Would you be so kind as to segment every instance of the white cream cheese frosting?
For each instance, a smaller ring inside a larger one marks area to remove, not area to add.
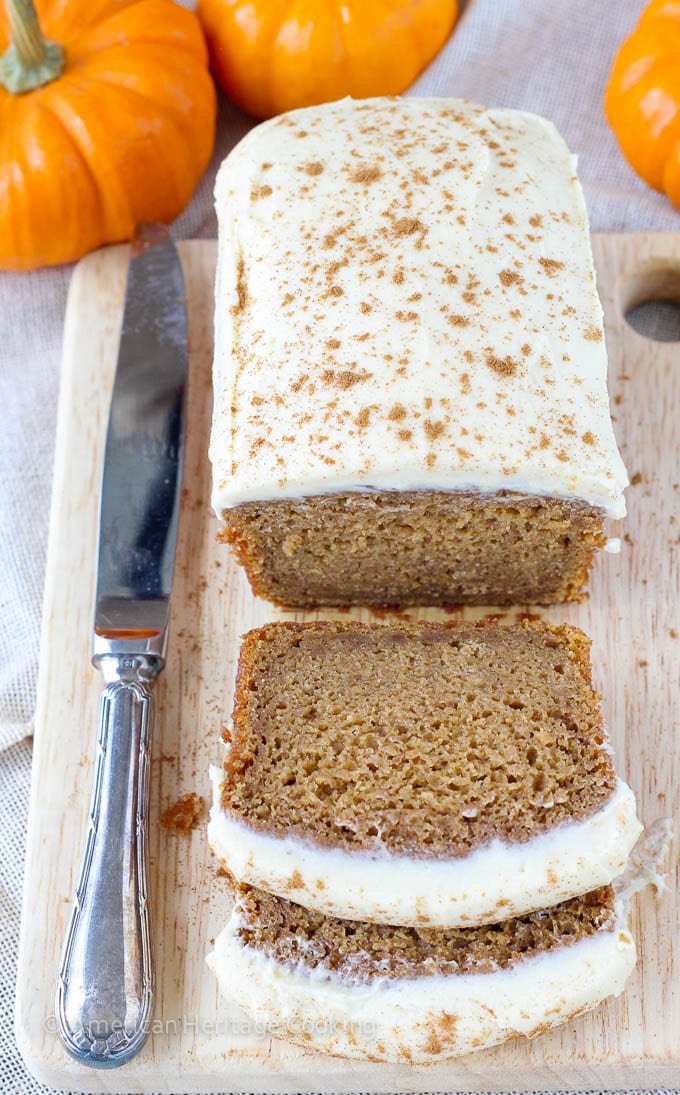
[[[255,886],[327,915],[380,923],[450,928],[490,923],[553,905],[609,883],[621,872],[641,830],[631,789],[620,780],[605,807],[585,818],[564,824],[523,843],[511,844],[497,840],[464,857],[440,860],[386,854],[378,855],[327,848],[293,837],[279,837],[254,829],[224,810],[221,804],[223,771],[215,766],[211,770],[214,794],[207,837],[214,852],[238,881]]]
[[[509,969],[477,974],[419,976],[408,979],[384,979],[365,984],[351,983],[324,969],[309,967],[302,962],[290,967],[241,942],[238,934],[239,914],[237,905],[228,924],[219,935],[207,962],[217,977],[222,993],[242,1006],[267,1032],[327,1053],[356,1058],[423,1063],[486,1048],[520,1035],[531,1037],[597,1006],[603,999],[620,994],[636,962],[635,944],[627,928],[625,903],[617,901],[615,929],[605,928],[580,941],[522,960]]]
[[[529,113],[478,107],[459,100],[389,99],[345,100],[282,115],[253,129],[222,164],[215,189],[219,229],[212,440],[213,503],[218,514],[240,503],[351,490],[504,490],[581,500],[616,518],[623,516],[626,475],[613,435],[606,386],[607,359],[584,201],[568,149],[550,122]]]

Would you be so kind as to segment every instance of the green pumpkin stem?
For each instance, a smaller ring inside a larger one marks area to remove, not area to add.
[[[11,43],[0,59],[0,84],[12,94],[20,94],[32,91],[59,77],[64,67],[64,51],[60,44],[48,40],[42,32],[33,0],[4,0],[11,33]]]

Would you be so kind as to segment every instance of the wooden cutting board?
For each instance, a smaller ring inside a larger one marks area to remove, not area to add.
[[[99,676],[89,665],[99,477],[123,303],[128,248],[105,249],[81,262],[73,277],[67,314],[48,558],[16,1017],[18,1044],[31,1071],[50,1086],[92,1092],[318,1092],[380,1092],[680,1086],[680,945],[678,861],[674,848],[667,892],[658,898],[648,888],[634,903],[633,925],[641,958],[624,997],[549,1034],[446,1063],[418,1068],[349,1062],[316,1055],[253,1032],[237,1007],[220,999],[203,957],[228,916],[225,888],[206,845],[205,826],[183,836],[159,826],[160,812],[192,789],[209,798],[208,764],[218,760],[218,738],[229,708],[239,637],[246,629],[286,615],[253,597],[242,574],[216,539],[216,522],[209,509],[208,435],[210,426],[213,281],[216,250],[214,242],[191,242],[180,246],[188,290],[191,354],[188,444],[168,665],[159,682],[151,793],[151,887],[158,981],[155,1028],[148,1045],[130,1065],[112,1072],[85,1070],[66,1056],[54,1032],[52,991],[85,829],[90,795]],[[680,235],[596,236],[594,243],[606,320],[615,429],[634,485],[628,492],[629,519],[612,533],[623,537],[621,555],[600,553],[587,604],[544,610],[547,618],[580,624],[594,639],[595,672],[621,771],[633,786],[645,824],[676,814],[680,796],[679,675],[680,653],[680,346],[644,340],[625,323],[623,310],[650,295],[677,295],[680,278]],[[436,618],[435,609],[416,614]]]

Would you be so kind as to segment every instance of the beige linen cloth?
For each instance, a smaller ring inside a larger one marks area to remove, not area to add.
[[[38,645],[64,308],[71,267],[20,275],[0,274],[0,1016],[0,1092],[22,1095],[47,1090],[27,1075],[18,1056],[11,1032],[24,841],[31,758],[30,740],[38,663]],[[592,225],[595,231],[680,230],[680,214],[638,180],[623,160],[602,113],[603,92],[609,68],[619,42],[632,29],[643,6],[639,0],[468,0],[454,36],[409,94],[464,97],[488,104],[532,110],[552,118],[577,156]],[[177,238],[215,236],[212,195],[215,171],[222,158],[253,123],[225,101],[221,105],[216,151],[211,166],[187,211],[174,226]]]

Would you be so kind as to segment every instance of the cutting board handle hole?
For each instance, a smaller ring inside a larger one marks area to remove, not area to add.
[[[627,323],[642,337],[659,342],[680,342],[680,261],[660,257],[652,258],[625,282],[621,296],[621,307]]]

